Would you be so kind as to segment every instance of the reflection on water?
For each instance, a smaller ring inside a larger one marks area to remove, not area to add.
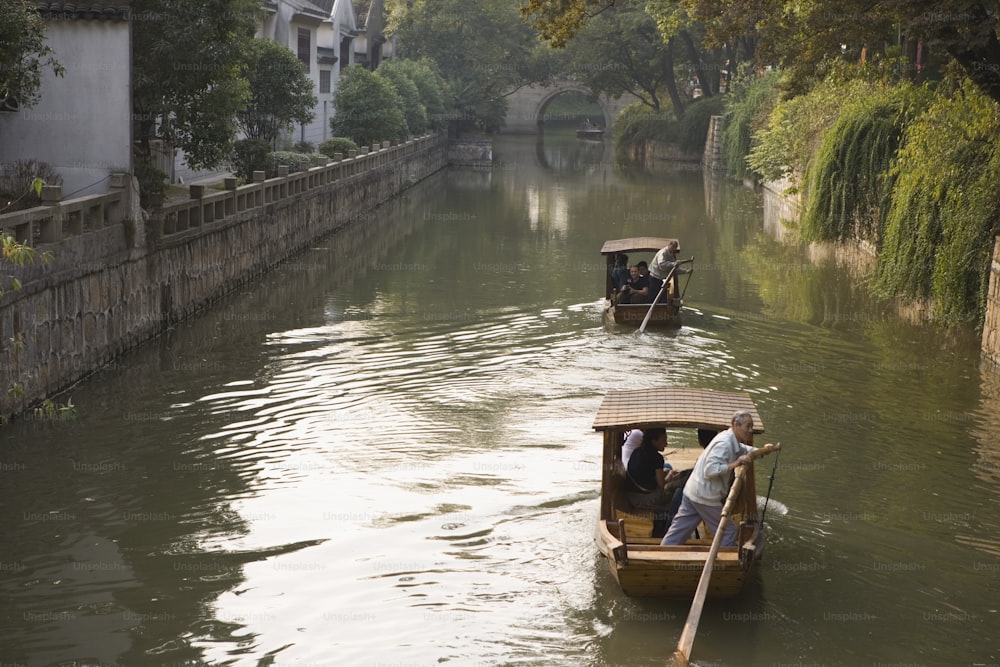
[[[72,391],[79,417],[71,423],[18,422],[0,432],[4,526],[0,664],[310,664],[662,664],[675,645],[688,610],[686,603],[624,598],[597,557],[593,539],[602,444],[589,427],[604,391],[665,382],[753,393],[768,430],[764,440],[785,443],[772,498],[788,511],[767,513],[773,536],[761,567],[739,600],[707,604],[694,648],[698,665],[966,664],[1000,662],[995,599],[1000,583],[997,535],[996,375],[978,364],[977,340],[909,326],[885,312],[835,263],[812,264],[807,249],[782,245],[763,229],[760,195],[692,172],[653,175],[620,171],[602,151],[547,137],[543,147],[530,137],[498,140],[495,169],[451,171],[413,189],[350,232],[329,239],[93,377]],[[602,323],[603,240],[636,235],[678,236],[695,263],[682,329],[642,334]]]

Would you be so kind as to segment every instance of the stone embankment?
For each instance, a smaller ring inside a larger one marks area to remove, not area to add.
[[[188,199],[169,203],[148,219],[138,207],[133,180],[122,174],[112,175],[110,193],[62,201],[57,187],[43,193],[43,206],[0,217],[0,229],[52,256],[51,261],[13,269],[13,276],[23,284],[20,290],[11,289],[11,276],[5,276],[0,306],[0,418],[10,417],[67,387],[129,349],[149,339],[284,260],[309,247],[315,240],[347,227],[371,222],[373,209],[447,165],[447,138],[435,134],[394,146],[385,145],[348,158],[265,180],[259,172],[253,183],[239,187],[229,178],[221,191],[192,185]]]

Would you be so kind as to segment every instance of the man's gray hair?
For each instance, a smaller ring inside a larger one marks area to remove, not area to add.
[[[747,411],[737,411],[732,418],[732,425],[735,426],[737,425],[742,426],[748,422],[753,422],[753,417],[751,413]]]

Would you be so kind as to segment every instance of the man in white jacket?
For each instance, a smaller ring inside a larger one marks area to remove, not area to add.
[[[753,462],[750,454],[755,448],[744,443],[752,440],[753,418],[749,412],[738,412],[733,416],[730,428],[717,434],[699,457],[685,486],[680,507],[661,543],[663,545],[682,545],[702,520],[713,534],[718,530],[723,504],[728,494],[728,485],[730,474],[735,468]],[[723,537],[722,546],[734,546],[736,539],[736,525],[729,524]],[[774,445],[764,445],[763,450],[772,451]]]
[[[662,283],[673,271],[675,275],[687,274],[693,272],[694,268],[684,268],[676,256],[679,250],[679,242],[676,240],[671,240],[668,245],[658,251],[649,265],[648,269],[651,276]],[[674,278],[673,285],[673,297],[678,297],[678,282]],[[656,294],[651,295],[655,298]]]

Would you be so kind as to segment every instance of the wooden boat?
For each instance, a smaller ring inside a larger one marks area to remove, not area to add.
[[[603,140],[604,130],[600,128],[583,128],[576,130],[576,136],[578,139],[591,140]]]
[[[640,326],[649,311],[649,304],[628,304],[618,303],[612,280],[612,272],[617,254],[622,253],[630,256],[630,264],[636,263],[633,254],[638,253],[656,253],[673,239],[657,237],[636,237],[605,241],[600,253],[605,256],[607,265],[605,297],[605,313],[609,320],[621,325]],[[670,287],[661,297],[654,309],[647,326],[680,326],[680,311],[683,304],[683,296],[679,291],[678,275],[670,278]]]
[[[628,596],[690,598],[694,595],[713,540],[704,524],[700,525],[695,537],[678,546],[659,546],[660,539],[651,536],[653,527],[651,513],[631,508],[624,489],[624,469],[621,452],[626,432],[634,428],[668,428],[668,440],[680,439],[677,429],[708,429],[719,431],[729,428],[734,412],[745,410],[754,416],[754,433],[763,432],[763,424],[748,394],[683,387],[661,387],[656,389],[615,391],[605,396],[592,427],[604,435],[600,510],[595,540],[614,577]],[[711,598],[731,597],[740,593],[748,572],[763,550],[763,531],[757,530],[757,495],[751,469],[735,502],[736,511],[730,517],[738,529],[737,546],[720,548],[713,568],[707,595]],[[702,451],[694,437],[687,447],[674,447],[671,442],[663,453],[665,460],[678,470],[691,469]]]

